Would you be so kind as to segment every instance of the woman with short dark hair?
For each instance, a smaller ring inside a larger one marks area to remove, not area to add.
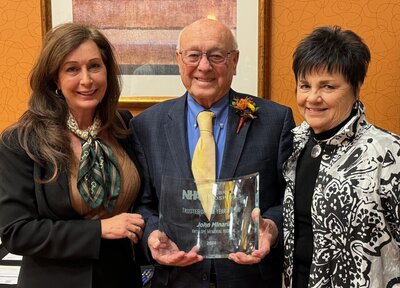
[[[284,173],[287,184],[284,200],[285,287],[367,287],[374,288],[392,287],[400,281],[400,137],[373,125],[367,121],[364,108],[359,96],[370,61],[370,52],[367,46],[355,32],[335,27],[319,27],[301,41],[294,52],[293,61],[293,71],[295,76],[297,105],[305,121],[293,130],[294,138],[294,151],[285,164]]]

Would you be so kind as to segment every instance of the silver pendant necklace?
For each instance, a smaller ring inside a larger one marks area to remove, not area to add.
[[[322,146],[321,148],[320,143],[316,142],[318,143],[312,147],[311,152],[311,156],[312,158],[316,158],[320,155],[322,151]]]
[[[322,149],[322,148],[321,144],[327,141],[328,140],[318,140],[313,137],[313,142],[317,143],[312,147],[311,152],[311,157],[314,159],[321,155]]]

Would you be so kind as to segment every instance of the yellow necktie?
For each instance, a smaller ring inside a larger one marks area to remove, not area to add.
[[[207,111],[201,111],[197,117],[197,121],[200,132],[200,137],[195,149],[192,161],[192,170],[194,178],[196,182],[197,190],[199,198],[204,210],[204,212],[209,220],[211,217],[212,211],[214,204],[214,197],[212,193],[212,188],[215,181],[216,174],[215,147],[215,143],[212,131],[212,118],[214,117],[214,113]]]

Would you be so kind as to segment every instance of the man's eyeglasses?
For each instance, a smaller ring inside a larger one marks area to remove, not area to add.
[[[216,50],[205,52],[193,50],[182,50],[184,51],[180,51],[177,53],[181,54],[183,63],[189,66],[197,66],[199,63],[203,55],[205,55],[206,56],[208,61],[212,64],[224,64],[233,52],[236,52],[237,50],[226,51],[222,50]]]

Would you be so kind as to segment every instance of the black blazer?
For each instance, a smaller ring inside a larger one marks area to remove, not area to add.
[[[282,236],[282,211],[281,200],[283,196],[285,184],[282,174],[282,165],[292,151],[292,136],[290,130],[295,127],[291,109],[274,102],[244,94],[237,93],[231,89],[230,94],[230,103],[233,97],[241,98],[251,97],[259,108],[256,119],[250,120],[241,129],[239,134],[235,133],[240,117],[231,109],[229,110],[226,140],[222,165],[220,173],[220,179],[227,179],[242,176],[256,172],[260,173],[259,193],[260,199],[260,208],[263,216],[273,219],[278,225]],[[130,121],[134,131],[136,144],[135,148],[138,161],[142,164],[144,179],[141,198],[137,201],[136,211],[144,216],[146,223],[142,244],[144,253],[150,258],[147,248],[147,239],[150,233],[158,228],[158,201],[160,197],[162,175],[192,180],[191,163],[187,140],[186,117],[186,94],[179,98],[163,102],[148,109]],[[239,265],[227,259],[214,260],[218,283],[222,287],[281,287],[282,261],[283,257],[282,246],[278,245],[259,265]],[[193,288],[208,287],[208,283],[211,261],[205,260],[190,266],[181,268],[156,265],[155,274],[152,282],[154,287],[189,287]]]
[[[109,240],[101,239],[101,226],[99,220],[85,220],[73,209],[70,202],[68,178],[67,171],[63,170],[57,180],[50,184],[39,184],[33,180],[49,173],[47,167],[41,167],[32,161],[19,145],[15,133],[8,144],[0,143],[0,233],[3,244],[10,253],[23,255],[20,273],[18,281],[18,287],[40,288],[68,288],[75,287],[79,288],[104,287],[141,287],[140,269],[133,259],[132,245],[129,239]],[[136,162],[129,137],[120,142],[132,159]],[[127,110],[121,113],[126,124],[132,116]]]

